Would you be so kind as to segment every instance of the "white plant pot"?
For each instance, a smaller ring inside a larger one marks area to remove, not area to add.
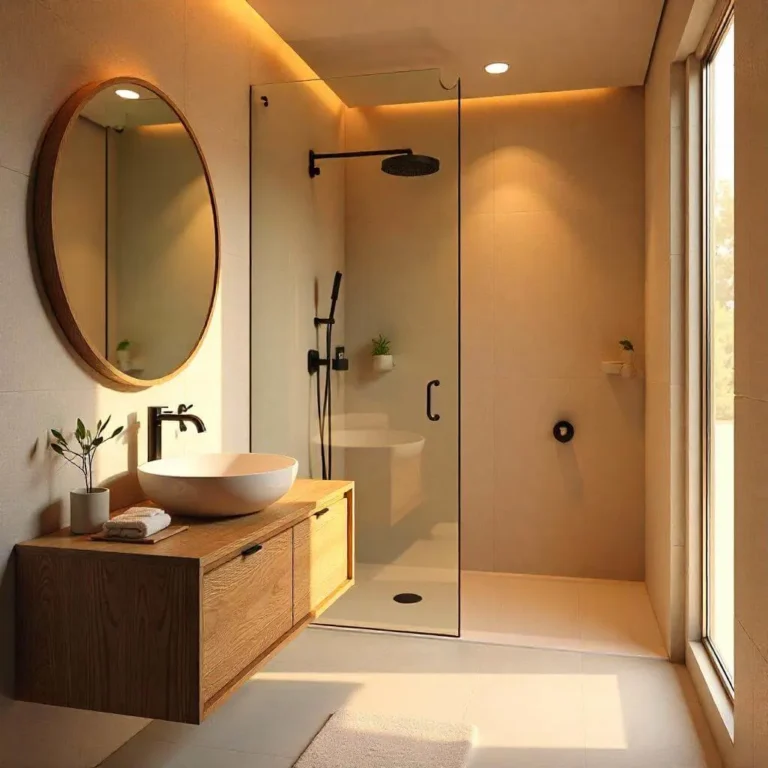
[[[125,350],[117,350],[117,358],[118,368],[122,371],[127,371],[131,370],[132,361],[131,360],[131,352],[130,348]]]
[[[394,367],[394,360],[393,355],[373,355],[373,369],[380,372],[387,371],[391,371]]]
[[[96,487],[89,492],[84,488],[76,489],[70,492],[70,525],[71,533],[77,535],[94,533],[102,529],[104,523],[109,520],[110,506],[110,494],[107,488]]]

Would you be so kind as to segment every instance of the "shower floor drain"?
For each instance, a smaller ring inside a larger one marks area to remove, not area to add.
[[[393,600],[398,603],[405,604],[412,604],[417,603],[422,601],[422,596],[414,593],[401,593],[394,596]]]

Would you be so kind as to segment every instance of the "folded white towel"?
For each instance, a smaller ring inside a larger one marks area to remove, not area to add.
[[[108,538],[137,539],[146,538],[168,527],[171,522],[170,516],[162,510],[148,507],[132,507],[125,512],[116,516],[104,524],[103,528]]]

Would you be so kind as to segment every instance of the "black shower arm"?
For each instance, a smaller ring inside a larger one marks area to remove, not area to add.
[[[410,147],[403,149],[366,150],[350,152],[330,153],[316,153],[310,149],[310,157],[316,160],[350,158],[377,156],[408,155],[413,155],[413,151]]]
[[[317,153],[313,150],[309,150],[309,174],[312,179],[319,174],[319,169],[316,165],[317,160],[352,158],[382,156],[407,155],[413,155],[413,150],[409,148],[401,149],[365,150],[350,152],[328,153]]]

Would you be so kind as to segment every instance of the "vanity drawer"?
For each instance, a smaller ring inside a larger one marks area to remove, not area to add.
[[[252,662],[292,628],[292,531],[288,530],[264,543],[258,551],[237,557],[203,577],[202,623],[203,635],[203,702],[207,701],[229,683]]]
[[[294,527],[293,536],[294,566],[294,588],[293,601],[294,623],[299,621],[313,611],[349,579],[348,547],[349,525],[347,499],[342,499]]]

